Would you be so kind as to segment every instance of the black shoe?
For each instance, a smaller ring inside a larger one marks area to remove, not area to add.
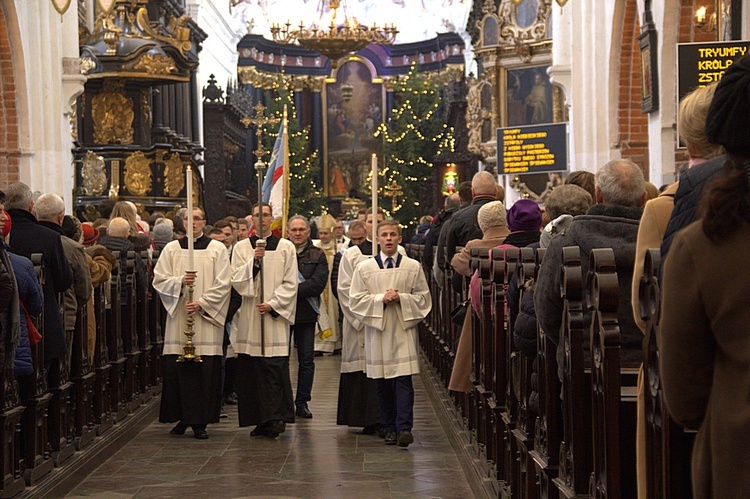
[[[274,437],[275,436],[279,436],[278,435],[285,432],[286,428],[286,424],[284,421],[278,420],[273,422],[272,422],[269,428],[270,428],[271,432],[275,433]]]
[[[232,393],[224,397],[224,404],[229,405],[237,405],[237,396],[233,391]]]
[[[376,434],[380,436],[380,434],[382,431],[382,426],[378,423],[376,424],[370,425],[365,427],[361,430],[361,434],[366,435],[376,435]],[[381,437],[381,439],[384,435],[384,433]]]
[[[266,424],[259,425],[251,432],[251,436],[264,436],[272,438],[278,437],[279,433],[275,431],[268,423],[264,423]]]
[[[175,435],[183,435],[187,429],[188,425],[181,422],[179,422],[170,432],[170,434]]]
[[[298,417],[306,419],[312,419],[313,415],[309,409],[308,410],[307,404],[303,404],[305,405],[301,405],[297,406],[295,414]]]
[[[201,427],[197,427],[193,427],[194,438],[202,440],[208,439],[209,437],[205,428]]]
[[[407,447],[414,442],[414,438],[412,434],[409,430],[404,430],[399,432],[398,433],[397,442],[399,447]]]
[[[397,444],[397,440],[396,433],[395,431],[387,431],[384,440],[385,445],[395,445]]]

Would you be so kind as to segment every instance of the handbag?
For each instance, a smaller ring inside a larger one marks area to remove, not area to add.
[[[462,327],[465,320],[466,314],[471,300],[465,300],[456,306],[450,313],[451,317],[451,321],[457,326]]]
[[[26,317],[27,330],[28,334],[29,341],[31,345],[36,345],[41,341],[42,337],[35,325],[32,316],[28,312],[25,307],[22,301],[18,300],[24,313]]]

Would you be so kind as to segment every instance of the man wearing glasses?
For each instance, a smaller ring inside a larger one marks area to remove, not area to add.
[[[270,226],[273,219],[271,206],[264,203],[252,208],[253,223],[265,240],[265,247],[258,244],[259,238],[257,234],[236,244],[231,262],[232,274],[232,285],[242,298],[242,303],[235,317],[238,332],[232,346],[238,355],[236,387],[238,396],[239,423],[241,427],[256,425],[250,436],[265,436],[273,438],[284,432],[286,423],[294,423],[294,407],[289,370],[289,348],[290,326],[294,324],[299,284],[295,245],[288,240],[279,238],[271,233]]]

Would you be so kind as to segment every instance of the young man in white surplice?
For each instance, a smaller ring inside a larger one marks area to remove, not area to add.
[[[431,310],[431,299],[425,276],[418,262],[397,252],[401,238],[401,229],[396,221],[388,220],[379,223],[377,232],[380,251],[375,257],[361,262],[354,271],[351,287],[350,300],[351,311],[365,324],[365,356],[367,377],[376,379],[378,406],[387,445],[397,444],[405,448],[414,441],[412,436],[414,395],[411,375],[419,373],[417,326]]]

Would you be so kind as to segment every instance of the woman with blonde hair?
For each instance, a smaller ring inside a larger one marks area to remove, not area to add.
[[[640,316],[639,295],[640,281],[644,273],[645,256],[648,249],[660,247],[674,208],[674,198],[679,185],[679,181],[667,187],[660,195],[645,204],[637,236],[635,265],[632,284],[631,304],[636,323],[645,334],[645,323]],[[716,89],[716,84],[694,90],[684,97],[680,103],[678,126],[679,133],[687,148],[690,159],[689,168],[699,164],[724,153],[724,149],[721,145],[711,144],[706,135],[706,117]],[[637,418],[637,459],[638,493],[640,499],[646,497],[646,433],[645,390],[642,369],[638,381]]]
[[[126,201],[119,201],[114,206],[109,220],[119,217],[123,218],[128,221],[130,228],[130,234],[131,236],[135,235],[140,231],[137,222],[137,212],[134,204]]]

